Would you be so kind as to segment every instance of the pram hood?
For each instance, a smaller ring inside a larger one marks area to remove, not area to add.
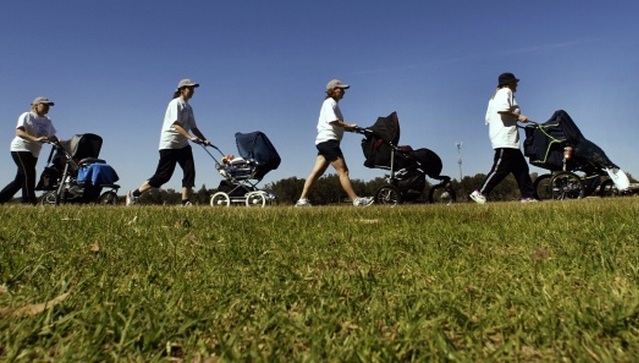
[[[235,134],[236,143],[238,152],[243,159],[252,160],[256,163],[256,170],[254,176],[254,178],[261,180],[267,173],[278,168],[281,162],[281,159],[277,151],[268,138],[263,132],[257,131],[244,134],[239,132]]]
[[[369,168],[388,168],[390,167],[393,148],[398,146],[400,135],[400,127],[397,113],[394,112],[385,117],[379,117],[372,127],[367,128],[366,138],[362,140],[362,149],[366,159],[364,165]],[[394,163],[395,168],[419,168],[427,175],[434,178],[440,176],[443,166],[441,159],[435,152],[425,148],[414,150],[409,146],[401,146],[396,149]]]
[[[557,110],[547,122],[533,127],[525,127],[526,139],[524,143],[524,153],[529,159],[530,163],[536,166],[555,171],[562,170],[563,166],[563,150],[565,146],[571,146],[573,149],[573,157],[569,162],[568,169],[572,169],[581,160],[588,162],[600,168],[619,168],[608,157],[601,148],[589,140],[585,138],[575,123],[565,110]]]

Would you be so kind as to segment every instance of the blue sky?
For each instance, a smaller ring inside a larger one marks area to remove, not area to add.
[[[485,1],[301,1],[173,1],[157,0],[121,1],[22,1],[7,2],[0,13],[0,114],[3,129],[0,133],[0,186],[10,182],[16,170],[8,149],[18,116],[36,96],[45,95],[57,103],[49,112],[61,138],[92,131],[105,138],[101,156],[118,171],[123,191],[136,187],[153,173],[158,159],[157,145],[164,111],[179,78],[192,78],[202,84],[191,101],[200,129],[226,153],[236,153],[234,132],[264,131],[283,157],[280,168],[268,174],[262,184],[285,178],[307,176],[315,160],[315,128],[326,82],[337,77],[352,86],[340,104],[346,121],[369,127],[378,117],[397,110],[402,128],[401,144],[430,148],[441,156],[446,174],[459,178],[456,142],[462,142],[462,171],[465,176],[488,172],[492,161],[492,152],[483,120],[488,98],[494,90],[498,74],[508,70],[521,79],[517,97],[524,114],[537,121],[546,121],[556,109],[566,109],[586,136],[602,148],[612,160],[634,176],[639,176],[639,162],[637,156],[639,81],[639,2],[630,0],[604,2],[587,0]],[[342,146],[353,178],[369,180],[385,173],[364,168],[359,135],[346,134]],[[197,186],[213,187],[221,180],[209,156],[196,146]],[[165,187],[180,189],[180,170]],[[43,148],[37,171],[43,170],[49,148]]]

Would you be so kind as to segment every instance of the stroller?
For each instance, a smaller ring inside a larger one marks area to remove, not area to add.
[[[88,133],[73,136],[70,140],[61,142],[57,141],[52,142],[53,147],[49,155],[47,164],[35,189],[46,192],[40,198],[40,205],[58,205],[62,203],[96,203],[113,205],[117,203],[117,192],[120,185],[114,184],[119,178],[114,169],[103,160],[98,158],[102,143],[102,139],[99,135]],[[108,191],[101,192],[105,187]]]
[[[409,146],[397,146],[400,136],[400,128],[397,113],[393,112],[388,117],[379,117],[373,126],[365,129],[357,129],[356,132],[366,135],[361,144],[366,159],[364,165],[369,168],[375,168],[389,170],[390,174],[387,180],[387,184],[379,188],[375,194],[375,203],[380,204],[388,204],[395,205],[405,202],[416,201],[423,195],[426,185],[426,176],[439,180],[439,183],[431,187],[428,193],[428,202],[433,203],[444,203],[449,204],[456,201],[456,194],[452,187],[451,178],[440,174],[442,169],[442,162],[438,155],[429,149],[423,148],[414,150]]]
[[[201,144],[204,149],[215,162],[218,173],[224,178],[219,184],[218,191],[211,196],[210,203],[211,207],[228,206],[232,204],[243,204],[249,207],[256,206],[263,207],[268,203],[273,203],[276,197],[272,194],[258,189],[257,186],[267,173],[278,168],[281,162],[280,156],[265,134],[259,131],[243,134],[239,132],[235,134],[236,143],[240,158],[232,155],[225,155],[220,149],[213,145],[209,145],[222,155],[221,163],[207,150],[205,145]]]
[[[537,199],[577,199],[593,195],[597,195],[602,197],[620,193],[629,188],[629,180],[625,173],[609,159],[603,150],[592,142],[586,139],[569,115],[563,110],[557,110],[548,121],[542,124],[533,123],[525,128],[524,154],[528,157],[531,164],[549,170],[550,173],[541,175],[536,178],[534,184]]]

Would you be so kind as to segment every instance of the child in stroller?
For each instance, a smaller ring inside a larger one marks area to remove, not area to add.
[[[220,182],[218,191],[211,196],[210,205],[214,207],[221,206],[229,206],[233,203],[244,204],[249,207],[254,206],[264,207],[267,203],[271,203],[276,198],[271,194],[256,187],[267,173],[278,168],[281,161],[279,154],[265,134],[259,131],[243,134],[239,132],[235,134],[236,143],[240,158],[232,155],[225,155],[220,149],[213,145],[208,145],[215,149],[223,156],[220,163],[202,144],[204,149],[214,161],[219,174],[225,179]]]
[[[625,173],[609,159],[603,150],[592,142],[586,139],[567,112],[563,110],[557,110],[548,121],[542,124],[531,123],[525,127],[526,139],[524,143],[524,154],[528,157],[531,164],[550,171],[550,173],[539,175],[534,182],[536,197],[541,200],[546,199],[576,199],[591,195],[597,194],[602,197],[628,189],[629,181]]]
[[[45,191],[40,200],[41,205],[57,205],[61,203],[89,203],[96,202],[100,204],[116,204],[119,185],[114,184],[119,178],[114,169],[103,160],[98,158],[102,143],[102,139],[99,135],[88,133],[73,136],[70,140],[52,143],[53,147],[50,154],[45,168],[35,189]],[[103,188],[108,188],[106,192],[102,193]]]
[[[375,203],[380,204],[387,204],[396,205],[406,201],[414,201],[421,197],[426,187],[426,176],[441,181],[429,189],[428,200],[431,204],[440,202],[449,204],[456,201],[456,194],[452,187],[451,178],[441,174],[442,162],[438,155],[429,149],[423,148],[414,150],[409,146],[397,146],[400,135],[400,128],[397,113],[393,112],[388,117],[379,117],[373,126],[365,129],[357,129],[356,131],[367,136],[362,141],[363,152],[366,159],[364,165],[369,168],[376,168],[389,170],[390,174],[387,180],[388,184],[379,188],[375,195]]]

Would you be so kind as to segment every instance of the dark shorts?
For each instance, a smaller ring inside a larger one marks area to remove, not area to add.
[[[335,140],[330,140],[316,145],[316,147],[318,150],[318,155],[324,156],[329,162],[333,162],[339,158],[344,159],[344,157],[340,145],[339,141]]]
[[[176,166],[179,164],[183,171],[182,187],[192,188],[195,183],[195,170],[194,161],[191,145],[181,149],[165,149],[159,150],[160,158],[155,174],[148,180],[149,185],[155,188],[159,188],[164,184],[169,181],[172,176]]]

